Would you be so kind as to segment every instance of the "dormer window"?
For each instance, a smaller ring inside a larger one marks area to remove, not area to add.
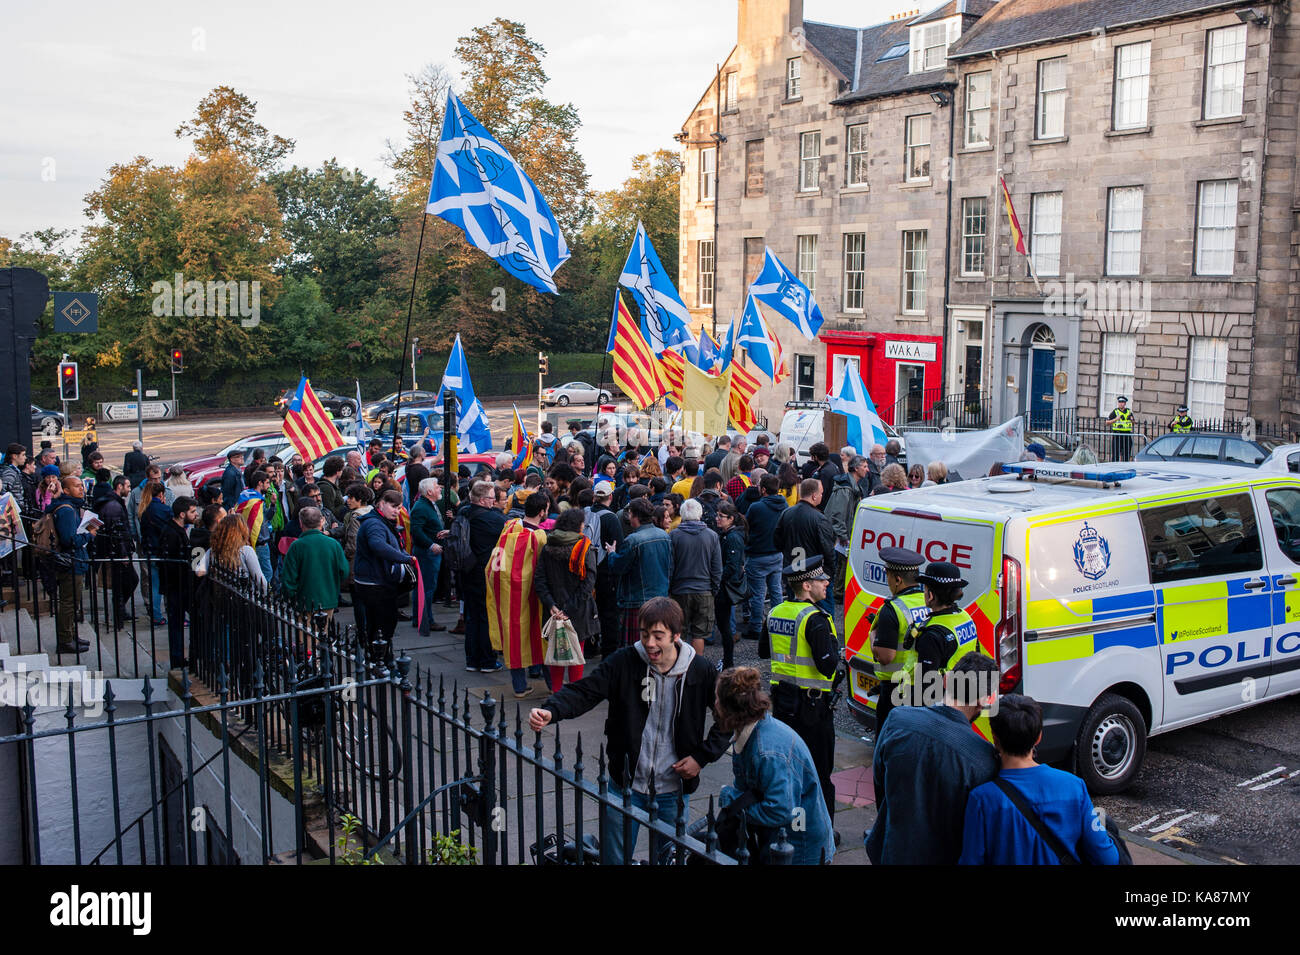
[[[946,64],[947,48],[960,37],[961,17],[954,17],[944,20],[919,25],[910,29],[910,73],[925,72],[944,68]]]

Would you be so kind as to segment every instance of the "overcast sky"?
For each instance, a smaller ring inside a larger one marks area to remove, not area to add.
[[[520,20],[546,49],[550,99],[575,103],[583,124],[578,141],[596,189],[614,188],[627,176],[632,155],[668,146],[736,37],[735,0],[493,0],[489,2],[380,0],[337,2],[134,0],[130,3],[66,0],[58,4],[7,4],[5,62],[0,92],[0,234],[12,237],[40,227],[84,227],[84,196],[99,185],[111,165],[141,155],[163,164],[182,164],[190,146],[172,133],[211,88],[227,83],[257,101],[261,124],[297,142],[289,161],[313,168],[332,156],[386,182],[385,143],[403,136],[401,112],[409,102],[407,76],[431,61],[450,65],[456,39],[497,16]],[[904,10],[936,6],[939,0],[805,0],[805,19],[865,26]]]

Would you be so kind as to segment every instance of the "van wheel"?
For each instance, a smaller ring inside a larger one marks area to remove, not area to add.
[[[1092,793],[1102,795],[1118,793],[1129,787],[1140,769],[1145,753],[1147,733],[1144,718],[1133,702],[1117,694],[1105,693],[1094,703],[1083,723],[1076,741],[1075,759],[1076,771]]]

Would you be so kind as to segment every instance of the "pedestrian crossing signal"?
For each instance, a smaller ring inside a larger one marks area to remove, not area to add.
[[[79,393],[79,381],[78,366],[76,362],[64,362],[59,365],[59,387],[61,401],[78,401]]]

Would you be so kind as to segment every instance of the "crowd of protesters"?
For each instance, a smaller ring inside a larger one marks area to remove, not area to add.
[[[0,482],[30,520],[29,543],[42,515],[49,515],[49,552],[31,560],[53,599],[60,653],[87,650],[77,631],[85,586],[97,581],[111,597],[112,626],[121,629],[140,611],[167,631],[171,667],[184,666],[195,582],[216,567],[326,619],[350,604],[367,645],[391,647],[404,620],[424,635],[446,629],[433,618],[437,602],[460,608],[452,633],[463,635],[466,671],[508,671],[516,700],[546,696],[529,717],[534,730],[608,702],[607,744],[616,790],[669,823],[687,806],[702,767],[731,752],[735,785],[724,790],[723,806],[743,807],[756,830],[769,835],[800,810],[807,824],[787,831],[797,862],[829,861],[837,843],[826,769],[774,702],[758,670],[733,666],[737,639],[765,642],[768,613],[787,598],[787,577],[811,561],[841,586],[854,514],[861,499],[948,481],[943,464],[904,469],[897,441],[859,451],[814,443],[801,467],[792,445],[736,436],[692,448],[673,430],[655,447],[641,429],[584,431],[576,425],[560,440],[546,424],[524,469],[508,451],[476,474],[463,465],[453,477],[428,463],[425,446],[391,458],[379,443],[324,460],[319,476],[301,459],[231,452],[220,479],[196,490],[178,466],[162,471],[136,442],[115,475],[92,440],[83,441],[79,468],[45,445],[35,453],[11,444],[0,467]],[[879,815],[865,842],[873,862],[1059,862],[998,779],[1006,780],[1043,812],[1047,826],[1090,862],[1116,862],[1116,846],[1088,820],[1093,808],[1079,780],[1032,761],[1042,714],[1032,699],[1006,696],[992,726],[996,749],[968,729],[987,701],[949,695],[941,706],[903,708],[878,733],[874,773]],[[548,623],[569,629],[583,650],[584,662],[549,666],[543,635]],[[605,861],[624,861],[624,832],[621,819],[601,832]],[[981,672],[993,663],[969,653],[952,672]],[[828,595],[813,603],[834,622],[836,602]],[[710,664],[704,647],[720,643],[722,659]],[[82,526],[88,508],[98,519]]]

